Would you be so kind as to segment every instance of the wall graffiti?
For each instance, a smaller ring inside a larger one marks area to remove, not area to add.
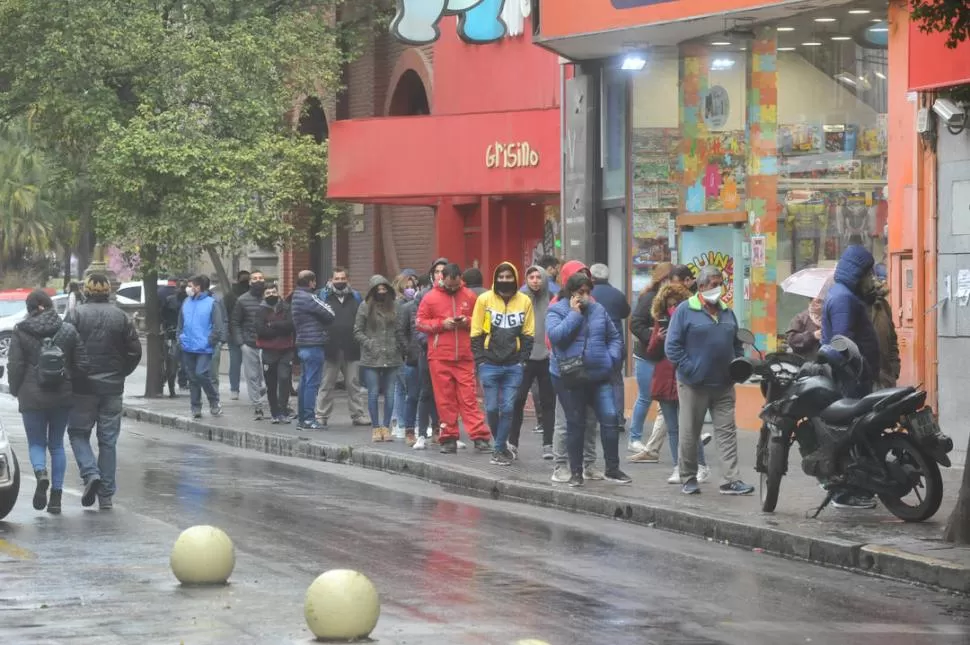
[[[711,250],[703,253],[692,258],[687,262],[687,265],[696,277],[702,268],[708,265],[712,265],[717,267],[721,270],[724,282],[725,292],[723,300],[728,306],[733,307],[734,299],[734,257],[723,252]]]

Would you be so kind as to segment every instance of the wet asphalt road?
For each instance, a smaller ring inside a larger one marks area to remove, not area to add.
[[[156,427],[126,422],[121,448],[120,489],[113,512],[81,509],[76,469],[70,467],[62,517],[54,517],[31,509],[32,477],[26,477],[18,506],[0,525],[0,639],[4,643],[170,643],[307,643],[312,638],[303,621],[303,593],[315,576],[330,568],[354,568],[367,574],[379,588],[384,606],[374,639],[383,644],[512,644],[520,639],[539,638],[551,644],[792,644],[797,643],[906,645],[970,643],[970,600],[896,583],[790,561],[612,521],[507,503],[457,496],[420,481],[343,466],[254,456]],[[238,561],[229,586],[215,589],[181,589],[168,568],[168,553],[180,530],[199,522],[220,526],[235,540]],[[13,437],[23,464],[27,459],[21,427],[9,398],[2,397],[0,415]]]

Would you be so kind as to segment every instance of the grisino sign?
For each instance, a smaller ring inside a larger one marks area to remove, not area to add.
[[[510,169],[532,167],[538,167],[540,160],[539,153],[527,142],[501,143],[497,142],[486,147],[485,162],[486,168],[491,169],[501,168]]]
[[[485,44],[498,41],[505,37],[515,37],[523,34],[525,20],[531,13],[531,0],[396,0],[397,9],[389,31],[399,41],[412,45],[424,45],[436,42],[441,34],[439,24],[443,16],[458,15],[457,31],[460,38],[468,44]]]

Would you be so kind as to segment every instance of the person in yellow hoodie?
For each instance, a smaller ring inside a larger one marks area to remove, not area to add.
[[[516,456],[508,450],[508,442],[517,394],[523,375],[524,366],[532,352],[535,325],[532,301],[527,295],[518,291],[519,279],[517,269],[512,263],[502,262],[494,269],[492,289],[479,296],[474,307],[471,324],[471,342],[480,382],[484,391],[487,421],[494,438],[493,453],[490,464],[505,466],[510,465]]]

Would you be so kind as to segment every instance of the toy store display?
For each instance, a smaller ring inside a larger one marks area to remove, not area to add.
[[[808,179],[832,181],[884,181],[887,173],[888,133],[886,114],[879,114],[874,124],[866,125],[839,123],[804,123],[779,125],[778,136],[779,169],[782,180],[804,180]]]

